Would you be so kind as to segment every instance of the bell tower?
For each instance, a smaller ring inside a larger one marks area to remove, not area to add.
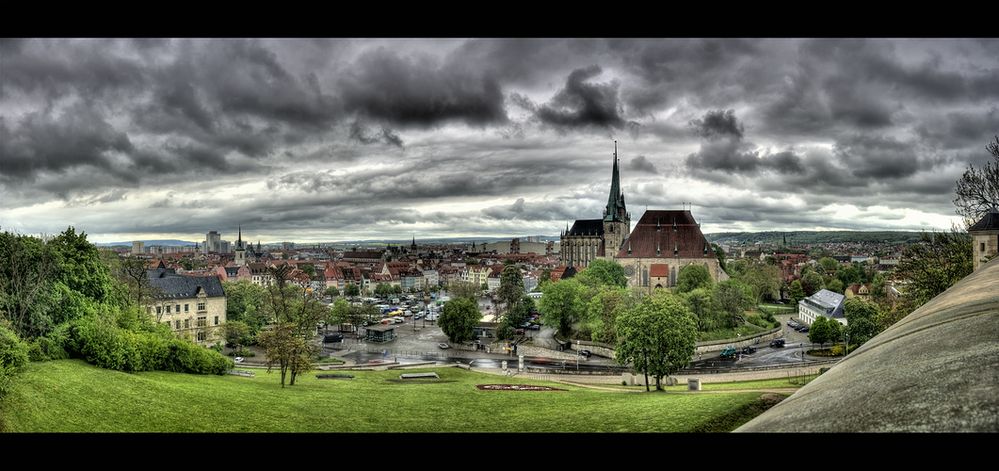
[[[613,258],[617,253],[630,233],[630,215],[626,209],[624,195],[620,188],[619,161],[617,149],[617,143],[615,140],[611,187],[606,208],[603,215],[604,239],[604,256],[609,259]]]

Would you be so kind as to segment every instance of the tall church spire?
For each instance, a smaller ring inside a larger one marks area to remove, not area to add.
[[[625,210],[623,194],[620,189],[619,160],[617,150],[617,141],[615,140],[615,145],[613,166],[611,187],[604,215],[604,221],[621,221],[624,217]]]

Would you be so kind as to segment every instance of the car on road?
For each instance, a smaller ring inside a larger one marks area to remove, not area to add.
[[[721,352],[719,356],[723,359],[730,358],[734,358],[737,356],[737,352],[735,348],[731,347],[725,347]]]
[[[750,346],[747,346],[742,349],[742,354],[747,355],[749,355],[754,353],[758,350],[754,347]]]
[[[451,347],[446,343],[439,343],[438,346],[441,349],[448,349]]]
[[[235,357],[234,360],[235,363],[242,363],[244,360],[244,358],[242,357]]]
[[[323,343],[334,343],[343,341],[344,337],[342,333],[334,333],[331,334],[324,335]]]
[[[783,348],[785,345],[785,339],[781,338],[777,338],[779,339],[775,339],[770,342],[770,346],[774,348]]]
[[[584,349],[583,350],[579,350],[579,355],[584,356],[582,357],[589,358],[591,355],[592,357],[592,352],[590,350]]]

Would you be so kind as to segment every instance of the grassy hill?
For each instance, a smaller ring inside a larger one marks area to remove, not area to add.
[[[762,412],[760,392],[634,394],[593,390],[546,382],[503,377],[445,367],[417,371],[437,371],[442,380],[432,383],[398,383],[399,371],[352,372],[354,380],[319,380],[310,372],[295,386],[281,390],[275,373],[258,372],[256,378],[207,376],[163,372],[125,373],[97,368],[75,359],[31,364],[17,379],[13,390],[0,403],[0,430],[11,432],[83,431],[88,432],[162,431],[177,432],[250,432],[273,431],[319,432],[477,432],[574,431],[579,432],[730,431]],[[475,385],[497,383],[542,384],[569,390],[557,392],[481,391]]]

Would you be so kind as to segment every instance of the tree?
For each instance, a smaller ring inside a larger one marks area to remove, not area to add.
[[[467,282],[457,281],[451,283],[448,289],[451,299],[465,298],[475,301],[478,297],[480,288],[473,283]]]
[[[286,372],[290,373],[289,385],[294,385],[297,376],[311,369],[311,359],[318,349],[311,341],[318,323],[327,317],[328,309],[309,294],[307,289],[302,289],[295,285],[286,283],[292,270],[290,264],[268,269],[276,282],[267,288],[267,297],[263,309],[278,323],[271,331],[260,334],[257,341],[268,350],[268,365],[277,364],[281,370],[281,379],[283,388]],[[278,357],[272,358],[272,353]]]
[[[717,244],[711,244],[717,259],[722,270],[727,272],[726,263],[725,261],[726,255],[723,249]]]
[[[586,317],[589,321],[591,340],[608,343],[613,343],[617,340],[616,325],[616,320],[619,315],[634,304],[634,300],[626,289],[619,287],[604,286],[598,292],[587,304],[587,313]]]
[[[381,297],[383,298],[389,296],[394,292],[390,284],[384,283],[377,283],[374,292],[375,296]]]
[[[510,311],[520,301],[524,294],[524,289],[523,280],[519,268],[514,265],[506,265],[503,270],[500,277],[500,286],[497,292],[497,298],[506,311]]]
[[[52,253],[40,239],[4,232],[0,236],[0,314],[9,321],[16,334],[23,338],[39,335],[50,329],[52,324],[49,307],[52,303],[52,278],[57,268]]]
[[[331,297],[336,297],[340,296],[340,292],[337,286],[328,286],[325,291],[324,294]]]
[[[616,353],[617,361],[622,364],[632,363],[635,369],[655,378],[657,390],[662,390],[661,378],[674,373],[688,364],[693,355],[697,332],[695,320],[686,305],[677,297],[661,291],[643,299],[634,307],[621,314],[616,323],[618,338]]]
[[[264,303],[266,291],[263,287],[255,284],[247,280],[242,280],[235,282],[223,282],[223,289],[226,295],[226,317],[227,321],[245,321],[249,313],[258,311]]]
[[[800,280],[795,280],[791,283],[790,290],[790,295],[795,305],[806,297],[805,293],[803,289],[802,284]]]
[[[818,316],[809,328],[808,338],[810,342],[822,345],[828,341],[830,331],[827,320],[824,316]]]
[[[137,306],[146,305],[156,293],[151,284],[147,271],[147,261],[131,255],[122,258],[113,252],[108,252],[109,256],[105,261],[116,278],[127,288],[130,300]],[[162,313],[155,318],[158,323],[161,319]]]
[[[355,297],[360,295],[360,289],[358,285],[351,283],[346,286],[344,291],[345,296],[351,297]]]
[[[779,297],[779,291],[781,284],[781,274],[780,269],[773,265],[754,263],[748,266],[739,279],[750,287],[756,304],[760,303],[764,297],[775,299]]]
[[[847,327],[845,333],[849,335],[851,342],[856,345],[861,345],[879,333],[877,322],[880,312],[879,308],[876,304],[863,300],[857,297],[846,300],[844,307],[844,314],[847,320]]]
[[[837,278],[832,278],[826,285],[826,289],[835,293],[843,294],[845,289],[843,282]]]
[[[999,207],[999,136],[996,136],[994,141],[986,145],[986,150],[993,156],[993,160],[987,163],[980,170],[970,164],[960,179],[956,183],[956,196],[953,202],[956,207],[956,212],[964,218],[967,228],[982,218],[985,213],[994,207]]]
[[[912,297],[918,307],[944,291],[958,281],[972,272],[973,266],[972,238],[966,233],[953,229],[949,232],[929,234],[923,233],[920,242],[906,247],[904,254],[895,271],[897,275],[909,282],[906,288],[907,295]]]
[[[451,342],[462,342],[473,339],[474,334],[474,327],[477,326],[481,319],[481,314],[475,301],[467,298],[458,298],[447,301],[438,320],[438,324]]]
[[[714,291],[714,304],[725,314],[726,322],[729,327],[735,327],[739,325],[744,321],[743,314],[745,310],[753,306],[753,299],[750,288],[735,278],[718,283]]]
[[[310,278],[314,278],[316,275],[316,270],[313,264],[303,264],[299,266],[299,270],[300,269],[306,273]]]
[[[843,327],[841,323],[831,318],[827,323],[828,332],[826,340],[828,342],[838,342],[842,337]]]
[[[392,293],[395,294],[399,294],[403,293],[403,289],[402,289],[401,285],[392,285]]]
[[[827,276],[834,276],[839,268],[839,262],[832,258],[828,257],[824,257],[818,260],[818,264],[823,274]]]
[[[333,325],[340,325],[348,323],[351,323],[351,305],[344,299],[340,298],[335,301],[330,309],[325,322],[326,326]]]
[[[719,319],[716,314],[718,310],[714,303],[713,294],[713,290],[709,288],[698,288],[680,295],[686,301],[689,308],[697,321],[698,330],[703,331],[709,331],[719,327],[726,322],[722,319]]]
[[[601,259],[598,259],[593,261],[583,270],[575,276],[579,282],[590,287],[607,286],[614,286],[623,288],[627,286],[627,278],[621,265],[615,262]]]
[[[823,279],[821,275],[813,271],[803,274],[800,282],[806,296],[810,296],[822,289],[823,289],[824,285]]]
[[[677,276],[677,293],[685,293],[700,288],[711,288],[713,281],[706,266],[698,264],[691,264],[681,268]]]
[[[586,304],[582,298],[585,287],[573,278],[548,284],[543,290],[543,295],[540,300],[539,307],[543,321],[546,325],[556,328],[561,335],[566,336],[570,333],[572,325],[585,317],[586,311]]]
[[[227,344],[233,345],[236,350],[239,350],[243,345],[247,344],[251,333],[249,326],[245,323],[241,321],[232,321],[227,319],[226,323],[223,325],[224,335]]]

